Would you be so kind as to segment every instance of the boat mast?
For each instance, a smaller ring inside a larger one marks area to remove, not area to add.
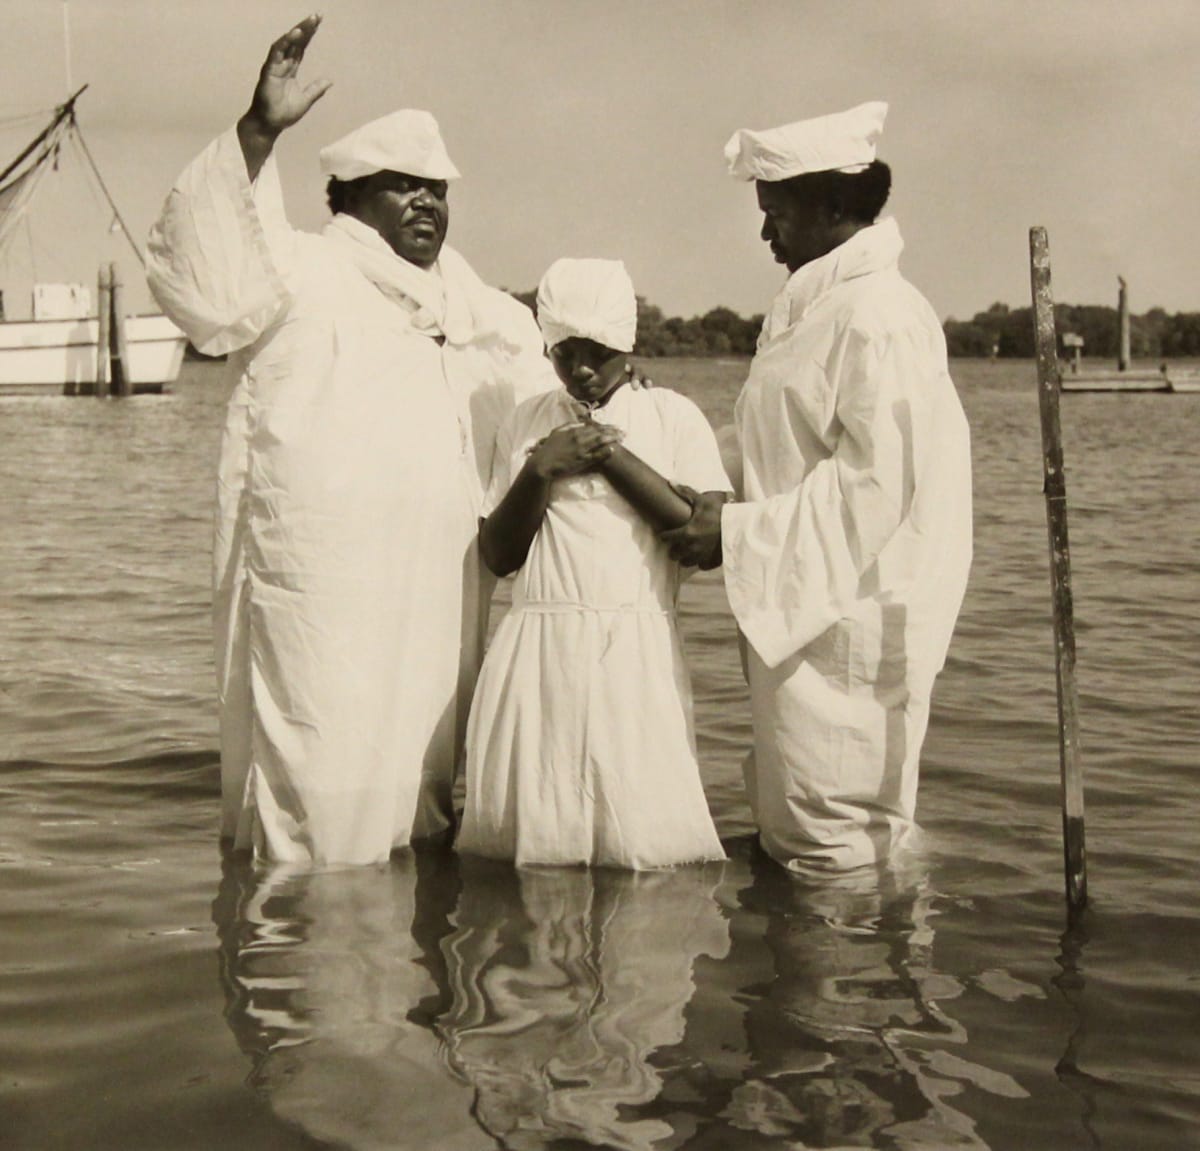
[[[68,120],[74,123],[74,105],[78,98],[89,85],[85,84],[56,109],[52,122],[0,173],[0,191],[5,180],[44,142],[51,138],[63,123]]]
[[[58,145],[60,136],[72,135],[77,142],[125,238],[141,265],[145,268],[145,257],[129,229],[84,139],[75,114],[75,103],[89,85],[85,84],[71,95],[56,110],[50,125],[29,144],[0,174],[0,192],[4,191],[5,180],[23,164],[28,157],[44,144],[44,151],[34,162],[33,167],[37,167],[50,156]],[[64,61],[67,92],[71,91],[72,75],[69,5],[68,0],[62,1],[64,48]]]
[[[75,103],[88,86],[86,83],[57,108],[53,120],[0,174],[0,191],[3,191],[4,180],[22,164],[24,160],[46,141],[51,139],[61,127],[65,133],[71,133],[79,146],[124,236],[141,265],[145,267],[144,255],[129,229],[112,195],[109,190],[84,138],[75,115]],[[52,146],[48,145],[43,154],[34,164],[39,163],[51,153]]]

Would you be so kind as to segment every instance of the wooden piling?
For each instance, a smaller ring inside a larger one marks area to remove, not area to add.
[[[111,296],[111,283],[112,265],[103,263],[99,268],[97,313],[98,329],[94,392],[97,397],[105,397],[108,393],[110,362]]]
[[[111,294],[111,327],[112,333],[111,344],[112,378],[114,394],[124,397],[134,393],[130,376],[123,307],[123,294],[121,280],[117,264],[113,262],[110,266]]]
[[[1118,353],[1118,371],[1124,372],[1128,370],[1131,360],[1131,339],[1130,316],[1127,287],[1124,277],[1118,276],[1119,291],[1118,296],[1118,322],[1119,326],[1118,337],[1119,344]]]
[[[1059,406],[1061,378],[1058,366],[1047,232],[1042,226],[1030,229],[1030,258],[1043,456],[1044,484],[1049,542],[1059,728],[1061,795],[1067,903],[1072,912],[1081,910],[1087,903],[1087,882],[1082,773],[1079,740],[1078,699],[1075,675],[1075,650],[1065,480]]]

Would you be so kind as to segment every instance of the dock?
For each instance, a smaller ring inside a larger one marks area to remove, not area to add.
[[[1163,369],[1158,371],[1142,370],[1114,370],[1075,372],[1064,372],[1061,377],[1061,389],[1063,393],[1084,392],[1133,392],[1175,394],[1189,394],[1200,393],[1200,369]]]
[[[1060,371],[1060,391],[1065,393],[1080,392],[1136,392],[1170,394],[1200,393],[1200,369],[1193,367],[1171,367],[1163,361],[1157,369],[1131,368],[1131,319],[1126,279],[1118,275],[1118,354],[1115,368],[1083,369],[1082,356],[1085,341],[1079,333],[1067,332],[1062,335],[1062,346],[1072,354],[1066,370]]]

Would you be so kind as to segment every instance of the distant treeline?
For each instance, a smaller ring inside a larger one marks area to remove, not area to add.
[[[747,319],[723,305],[691,319],[664,316],[662,310],[639,296],[636,354],[652,357],[752,356],[764,315],[756,314]],[[996,303],[967,322],[948,318],[943,324],[949,354],[954,357],[1032,358],[1034,354],[1032,309]],[[1130,317],[1130,356],[1139,359],[1200,357],[1200,313],[1168,313],[1159,307]],[[1119,353],[1119,318],[1117,309],[1107,306],[1060,304],[1055,306],[1056,329],[1061,343],[1064,334],[1073,333],[1083,338],[1083,355],[1114,360]],[[536,291],[510,293],[532,310],[536,310]],[[206,359],[189,346],[189,358]],[[1060,346],[1060,352],[1070,355],[1072,349]]]
[[[746,319],[723,305],[691,319],[664,316],[662,310],[639,296],[636,353],[648,356],[752,356],[764,316],[757,314]],[[964,322],[949,317],[943,325],[950,356],[1031,358],[1035,355],[1031,307],[1011,308],[1000,302]],[[1200,313],[1168,313],[1159,307],[1130,318],[1131,356],[1141,359],[1200,356]],[[1060,304],[1055,306],[1056,329],[1060,340],[1068,332],[1082,337],[1084,356],[1115,359],[1119,351],[1119,318],[1117,309],[1108,306]],[[536,291],[511,293],[536,312]]]
[[[664,316],[662,310],[639,296],[636,354],[652,357],[752,356],[764,316],[757,314],[746,319],[723,305],[691,319]],[[949,353],[953,357],[999,357],[1030,358],[1034,356],[1032,308],[1011,308],[1000,302],[966,322],[948,318],[943,325]],[[1130,318],[1131,357],[1142,359],[1200,356],[1200,313],[1168,313],[1160,307]],[[1119,352],[1119,319],[1117,309],[1107,306],[1059,304],[1055,306],[1056,327],[1060,342],[1065,334],[1074,333],[1084,339],[1083,355],[1114,360]],[[536,291],[510,293],[535,311]],[[189,345],[188,352],[191,358],[204,358]],[[1071,349],[1059,348],[1068,355]]]
[[[949,355],[961,357],[997,356],[1029,358],[1035,354],[1032,309],[1028,307],[1011,309],[1005,304],[995,303],[987,311],[976,314],[970,321],[946,320],[944,326]],[[1200,313],[1169,314],[1161,308],[1153,308],[1144,315],[1130,315],[1130,353],[1133,358],[1150,359],[1200,355]],[[1071,351],[1061,347],[1063,336],[1070,332],[1083,338],[1083,355],[1115,360],[1119,352],[1119,314],[1116,308],[1093,305],[1057,304],[1055,308],[1055,321],[1061,351]]]

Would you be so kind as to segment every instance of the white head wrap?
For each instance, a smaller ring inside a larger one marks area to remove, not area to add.
[[[434,180],[452,180],[461,176],[447,152],[435,119],[429,112],[413,109],[403,109],[367,123],[320,151],[320,166],[323,176],[349,180],[383,171],[395,171]]]
[[[889,105],[878,101],[863,104],[844,112],[801,121],[765,131],[738,130],[725,145],[725,154],[730,175],[743,180],[779,181],[807,173],[832,170],[860,171],[876,158],[876,143],[882,131]]]
[[[622,261],[617,260],[563,258],[553,263],[542,278],[537,295],[537,318],[548,349],[569,337],[584,337],[620,352],[632,352],[636,337],[637,307],[634,287]]]

